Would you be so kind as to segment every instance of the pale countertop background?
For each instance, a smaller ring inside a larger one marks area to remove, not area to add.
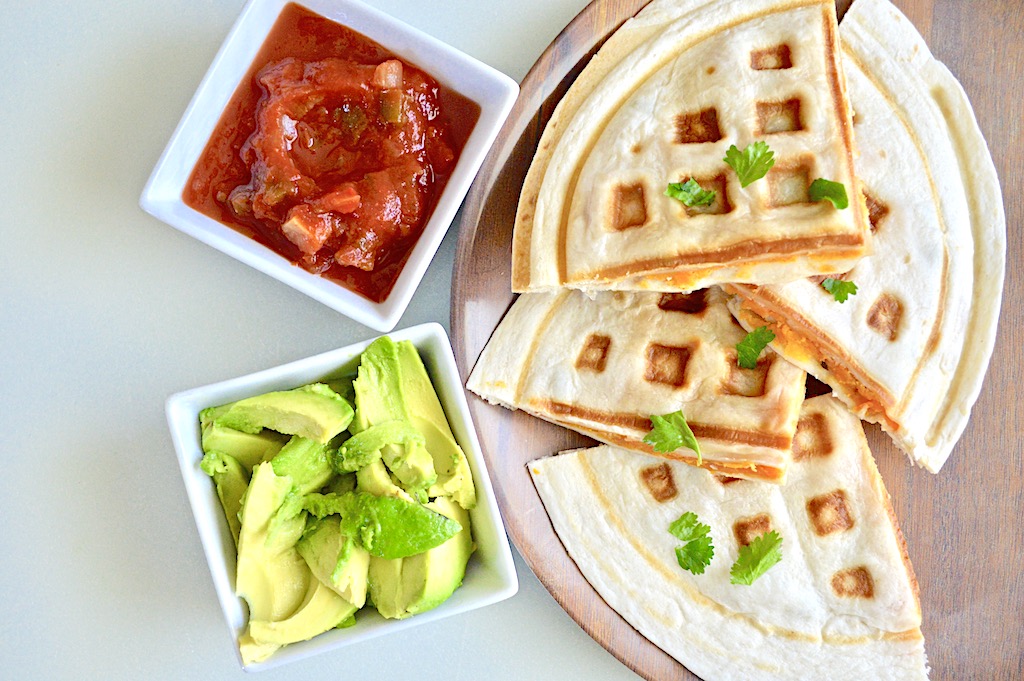
[[[0,679],[243,679],[202,553],[164,418],[164,400],[174,392],[259,370],[375,336],[373,331],[149,217],[137,205],[144,182],[242,5],[242,0],[101,0],[4,2],[0,38],[0,183],[4,207],[0,215],[0,506]],[[453,681],[547,679],[638,679],[584,633],[558,606],[516,553],[520,592],[502,604],[258,674],[258,679],[397,679],[418,676]],[[374,0],[370,3],[520,80],[543,50],[587,0]],[[398,329],[431,320],[449,325],[450,287],[458,224],[448,234]]]

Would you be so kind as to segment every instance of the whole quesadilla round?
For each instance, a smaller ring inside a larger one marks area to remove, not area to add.
[[[916,581],[885,489],[858,420],[830,395],[805,401],[792,465],[785,485],[723,478],[696,468],[608,446],[568,452],[528,463],[528,469],[559,538],[590,584],[633,627],[706,681],[917,680],[928,678]],[[670,526],[688,512],[707,528],[714,554],[701,575],[684,570],[675,554],[683,540],[670,533]],[[740,553],[772,533],[780,537],[781,559],[748,584],[734,583]]]
[[[848,269],[869,250],[868,220],[853,171],[852,123],[839,56],[835,7],[832,0],[655,0],[618,30],[591,61],[560,102],[543,135],[520,197],[513,242],[512,291],[538,291],[558,288],[690,291],[721,282],[769,283]],[[819,177],[841,184],[854,199],[844,211],[825,201],[811,201],[810,184]],[[689,184],[696,197],[668,197],[669,186]],[[739,164],[748,162],[762,173],[741,174]]]
[[[777,336],[771,347],[821,380],[860,417],[880,424],[916,463],[935,473],[941,468],[966,425],[972,405],[977,398],[994,343],[1005,263],[1005,222],[997,175],[966,95],[952,74],[934,58],[912,24],[886,0],[856,0],[844,18],[840,31],[860,155],[855,165],[863,186],[874,233],[874,253],[834,280],[857,289],[842,302],[825,290],[821,278],[770,286],[728,286],[738,296],[731,308],[748,329],[767,324]]]
[[[781,481],[789,463],[791,446],[804,393],[805,372],[766,350],[749,369],[738,365],[736,345],[747,336],[728,311],[723,293],[718,287],[687,294],[663,294],[647,292],[601,292],[590,295],[574,290],[520,295],[487,343],[466,385],[469,389],[490,402],[526,412],[608,443],[649,453],[656,451],[643,440],[652,429],[651,415],[661,416],[681,410],[701,449],[701,466],[732,476]],[[658,454],[696,464],[697,452],[683,447]]]

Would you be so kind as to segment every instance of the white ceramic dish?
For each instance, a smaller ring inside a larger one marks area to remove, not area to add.
[[[439,607],[403,620],[384,620],[370,605],[359,611],[355,627],[331,630],[306,642],[292,644],[275,652],[267,661],[242,667],[250,671],[265,669],[489,605],[510,597],[518,591],[518,582],[508,542],[447,335],[439,323],[427,323],[391,334],[393,340],[410,340],[418,349],[456,438],[469,460],[478,494],[478,504],[470,513],[476,550],[470,559],[463,584]],[[354,375],[361,352],[373,341],[367,341],[248,375],[176,394],[167,399],[166,413],[187,493],[218,598],[233,637],[236,656],[242,664],[236,641],[247,625],[247,608],[235,594],[236,549],[212,481],[200,468],[202,452],[198,417],[200,410],[269,391],[289,389],[320,380]]]
[[[252,63],[287,0],[250,0],[222,45],[154,169],[139,201],[145,211],[191,236],[291,286],[343,314],[378,331],[391,331],[403,314],[518,94],[518,86],[511,78],[421,32],[355,0],[303,0],[299,4],[327,18],[354,29],[432,75],[441,85],[456,91],[480,106],[480,115],[435,208],[389,296],[377,304],[332,281],[307,272],[263,245],[187,206],[182,199],[183,190],[224,109]]]

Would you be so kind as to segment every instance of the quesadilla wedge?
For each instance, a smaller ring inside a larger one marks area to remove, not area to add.
[[[591,296],[575,290],[520,295],[485,346],[466,387],[488,401],[531,414],[611,444],[697,464],[696,452],[685,447],[664,454],[642,441],[652,428],[651,415],[663,416],[681,409],[700,447],[703,467],[733,476],[780,481],[784,478],[804,390],[805,372],[765,351],[751,370],[738,366],[736,346],[746,335],[729,314],[722,290],[714,288],[688,294],[662,294],[647,292],[600,292]]]
[[[855,199],[846,211],[809,198],[809,185],[819,177],[843,184],[851,197],[860,196],[853,170],[852,125],[839,58],[835,6],[831,0],[655,0],[616,32],[589,63],[558,106],[546,128],[524,184],[516,218],[513,242],[512,290],[518,292],[558,288],[690,291],[721,282],[768,283],[850,269],[868,250],[870,236],[864,202]],[[734,145],[737,155],[758,143],[767,143],[775,166],[749,185],[725,160]],[[714,194],[710,203],[689,205],[665,194],[669,184],[691,181]]]
[[[827,384],[858,416],[881,425],[914,462],[935,473],[941,468],[966,425],[972,405],[976,401],[994,343],[1005,263],[1005,222],[997,176],[965,93],[949,71],[934,59],[911,23],[886,0],[856,0],[844,19],[840,32],[860,154],[857,164],[872,218],[875,251],[842,277],[858,288],[841,304],[816,281],[806,280],[774,286],[728,286],[738,296],[731,306],[741,323],[750,328],[767,324],[777,335],[771,347]]]
[[[567,452],[530,462],[527,467],[559,538],[589,583],[627,622],[705,681],[773,681],[819,679],[859,681],[919,680],[928,678],[916,581],[889,500],[857,418],[830,395],[805,401],[792,466],[784,486],[722,478],[706,471],[608,446]],[[708,526],[714,554],[702,575],[682,570],[674,552],[683,542],[668,531],[671,524],[687,512]],[[781,536],[781,559],[748,585],[733,583],[732,568],[742,549],[770,530]]]

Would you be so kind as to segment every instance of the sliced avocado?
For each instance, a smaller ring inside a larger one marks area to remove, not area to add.
[[[368,585],[370,597],[374,606],[383,617],[390,619],[401,619],[409,616],[402,598],[402,582],[401,578],[403,559],[387,559],[371,556],[368,573]]]
[[[204,452],[217,451],[230,455],[249,470],[262,461],[271,459],[280,450],[287,440],[287,436],[270,430],[264,430],[259,433],[247,433],[220,425],[210,421],[202,430],[202,447]]]
[[[457,534],[462,529],[459,523],[421,504],[387,496],[378,496],[358,491],[340,495],[311,493],[302,498],[302,508],[317,518],[324,518],[333,514],[341,514],[341,534],[354,538],[373,555],[389,559],[409,556],[438,546]]]
[[[356,490],[357,478],[355,473],[335,474],[321,490],[325,493],[331,493],[340,494]]]
[[[325,444],[345,429],[353,418],[353,407],[342,397],[324,384],[310,384],[293,390],[272,392],[244,399],[234,403],[224,412],[215,417],[214,423],[248,433],[257,433],[266,428],[283,433],[305,437]]]
[[[446,498],[439,498],[426,506],[456,521],[462,526],[462,530],[452,538],[434,549],[406,558],[402,568],[402,589],[404,598],[408,601],[405,609],[412,615],[435,608],[449,598],[462,583],[468,561],[474,549],[468,512],[456,503]]]
[[[379,459],[358,470],[356,474],[357,484],[356,489],[378,496],[389,496],[412,502],[413,498],[404,490],[393,482],[382,460]]]
[[[447,515],[462,525],[462,530],[443,544],[420,554],[391,560],[370,556],[369,583],[370,597],[378,611],[384,618],[401,619],[434,608],[447,599],[462,582],[470,555],[474,549],[472,540],[468,513],[452,501],[445,499],[440,499],[431,504],[436,512]]]
[[[373,342],[362,354],[357,376],[353,384],[356,402],[356,414],[350,429],[355,435],[372,427],[392,421],[405,421],[411,423],[410,412],[404,396],[404,383],[398,355],[397,345],[385,335]],[[437,480],[432,457],[419,440],[407,441],[404,445],[388,444],[381,449],[381,454],[387,467],[394,472],[406,490],[426,489]]]
[[[330,462],[331,446],[300,436],[293,436],[270,461],[277,476],[290,476],[298,494],[304,494],[318,490],[331,478],[334,472]]]
[[[200,464],[201,468],[213,479],[220,502],[237,548],[239,541],[240,524],[239,515],[242,500],[249,483],[249,474],[236,459],[229,455],[219,451],[213,450],[205,454]]]
[[[302,515],[282,525],[271,535],[270,530],[271,520],[291,490],[293,483],[290,477],[276,475],[271,464],[267,461],[256,466],[242,502],[240,514],[241,525],[238,545],[236,593],[248,603],[251,619],[277,621],[292,615],[303,601],[312,576],[305,562],[293,547],[304,529],[305,519]]]
[[[354,539],[342,534],[340,524],[340,516],[331,515],[321,519],[313,519],[308,522],[306,530],[296,546],[297,551],[306,561],[313,575],[347,601],[360,608],[364,605],[366,597],[369,554],[364,548],[356,545]]]
[[[397,343],[397,355],[401,373],[405,401],[412,424],[425,438],[425,446],[431,457],[438,478],[428,491],[429,497],[449,496],[465,509],[470,509],[476,506],[476,492],[467,458],[455,439],[437,395],[415,346],[409,340]]]
[[[273,621],[250,619],[248,633],[256,643],[284,645],[309,639],[333,628],[340,622],[353,615],[358,609],[317,579],[312,579],[305,599],[296,612],[286,619],[279,621]]]
[[[424,446],[424,438],[408,421],[395,420],[372,425],[353,436],[341,444],[333,461],[334,469],[339,472],[349,472],[356,471],[380,458],[382,449],[388,445],[400,445],[406,447],[417,445]]]

